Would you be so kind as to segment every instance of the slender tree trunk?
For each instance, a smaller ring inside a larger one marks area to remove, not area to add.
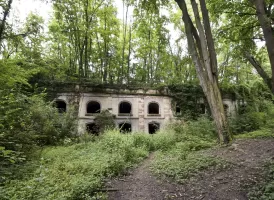
[[[89,26],[89,19],[88,12],[89,4],[89,0],[86,0],[85,5],[85,26],[86,26],[84,42],[84,77],[87,77],[88,69],[88,62],[89,64],[88,57],[88,39],[89,41],[88,35],[88,31],[90,27]]]
[[[106,35],[104,35],[104,69],[103,82],[105,83],[107,82],[108,74],[108,56],[107,41]],[[104,30],[106,33],[107,27],[107,16],[105,11],[104,16]]]
[[[215,51],[213,41],[210,37],[211,31],[210,25],[205,22],[205,19],[209,21],[208,16],[207,10],[205,11],[206,7],[201,6],[201,9],[204,21],[204,27],[202,24],[200,19],[197,5],[194,0],[191,1],[196,23],[198,30],[199,35],[198,36],[197,31],[192,22],[188,12],[186,4],[184,0],[175,0],[183,13],[183,20],[185,25],[185,29],[187,37],[189,51],[195,66],[199,80],[210,107],[211,113],[215,123],[220,143],[229,143],[231,139],[230,132],[228,128],[227,120],[225,114],[221,95],[218,84],[216,69],[214,69],[217,64],[217,58],[210,59],[217,53],[210,51]],[[200,1],[200,5],[201,4],[205,3]]]
[[[123,17],[123,40],[122,55],[122,74],[123,78],[124,76],[126,77],[124,72],[125,56],[125,49],[126,43],[127,29],[127,25],[128,13],[128,9],[129,5],[127,3],[126,8],[126,15],[124,20],[124,14]],[[123,2],[123,14],[124,12],[124,7],[125,2]]]
[[[132,33],[131,32],[132,30],[130,25],[129,34],[129,43],[128,50],[127,65],[127,81],[129,84],[130,76],[130,63],[131,49],[131,45]]]
[[[246,57],[248,60],[254,67],[258,73],[263,79],[264,81],[271,90],[272,87],[272,82],[270,77],[269,76],[264,70],[259,63],[254,57],[247,53],[246,56]]]
[[[3,39],[5,28],[7,18],[10,11],[12,2],[14,0],[8,0],[6,7],[3,8],[3,17],[1,21],[0,28],[0,44],[1,44]]]

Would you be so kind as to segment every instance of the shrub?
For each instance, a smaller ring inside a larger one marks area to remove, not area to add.
[[[211,140],[217,136],[216,133],[213,121],[212,121],[208,118],[204,116],[203,116],[194,121],[178,121],[171,124],[170,124],[168,128],[175,131],[175,134],[177,142],[179,142],[189,140],[194,140],[198,139],[199,140],[202,138],[206,139]]]
[[[106,130],[110,130],[115,128],[115,124],[114,120],[115,116],[111,114],[108,110],[103,110],[101,113],[97,114],[94,120],[95,125],[97,129],[98,134],[99,133],[102,133],[106,131]]]
[[[69,138],[76,136],[77,120],[73,108],[68,109],[68,112],[62,114],[58,113],[57,109],[53,107],[51,103],[44,101],[45,94],[42,94],[29,96],[19,91],[14,90],[7,91],[0,91],[0,172],[1,176],[0,181],[8,178],[8,176],[12,176],[9,169],[13,165],[17,166],[27,159],[29,155],[33,156],[32,153],[37,146],[62,144],[64,140],[68,141]]]
[[[32,103],[30,107],[30,119],[31,127],[30,131],[36,136],[36,143],[40,145],[54,145],[62,142],[64,139],[69,138],[76,137],[77,127],[77,121],[75,112],[75,108],[72,106],[69,107],[66,112],[60,113],[58,111],[53,105],[46,102],[39,96],[35,96],[31,97]]]
[[[231,131],[235,134],[243,133],[248,132],[254,131],[265,127],[266,128],[274,128],[274,123],[273,119],[274,115],[274,106],[272,102],[264,100],[260,100],[262,101],[257,101],[253,102],[246,106],[239,108],[239,112],[235,117],[230,119],[230,123],[229,121]]]
[[[242,134],[237,135],[236,138],[253,138],[251,139],[258,138],[274,138],[274,133],[272,129],[264,128],[259,130],[258,130]]]

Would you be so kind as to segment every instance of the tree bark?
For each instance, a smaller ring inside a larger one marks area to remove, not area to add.
[[[195,20],[198,27],[199,36],[197,36],[197,31],[193,24],[188,12],[186,4],[184,0],[175,0],[183,13],[183,20],[185,25],[185,29],[187,37],[189,52],[195,65],[198,77],[204,93],[209,104],[210,110],[215,123],[217,132],[218,134],[219,142],[227,144],[231,141],[231,137],[227,122],[226,116],[224,110],[222,99],[218,84],[217,75],[213,69],[217,63],[216,52],[211,52],[210,57],[208,51],[215,51],[214,46],[213,40],[207,37],[211,34],[210,25],[205,23],[203,27],[200,19],[198,10],[196,2],[192,1],[192,6],[195,17]],[[208,18],[208,12],[203,13],[203,18]],[[211,56],[215,56],[215,58],[211,61]],[[204,12],[204,7],[201,11]],[[209,27],[204,27],[209,25]],[[210,33],[207,32],[210,31]]]
[[[266,5],[264,0],[250,0],[252,4],[253,3],[255,5],[258,19],[261,27],[262,28],[266,44],[268,54],[272,71],[272,80],[270,89],[274,95],[274,33],[273,29],[271,25],[271,19],[267,17],[266,9]]]
[[[272,82],[270,77],[269,76],[264,70],[259,63],[254,57],[247,53],[246,56],[246,57],[250,63],[251,63],[258,73],[263,79],[264,81],[271,90],[272,87]]]
[[[0,43],[1,45],[2,41],[4,34],[6,22],[8,15],[10,11],[12,2],[14,0],[8,0],[7,6],[4,8],[3,9],[4,13],[3,11],[3,17],[1,21],[0,28]]]

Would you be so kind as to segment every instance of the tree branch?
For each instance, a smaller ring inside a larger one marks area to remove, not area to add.
[[[254,66],[254,67],[258,73],[262,78],[269,88],[270,90],[272,89],[271,78],[269,76],[262,67],[259,63],[253,56],[246,52],[245,55],[246,59],[250,62],[250,64]]]

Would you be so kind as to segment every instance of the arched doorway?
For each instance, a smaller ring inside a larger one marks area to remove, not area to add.
[[[99,135],[99,130],[95,123],[89,123],[87,124],[86,125],[86,131],[90,134]]]
[[[156,122],[152,122],[148,124],[148,128],[149,134],[155,134],[160,128],[160,124]]]
[[[121,133],[128,133],[132,132],[132,125],[129,123],[120,123],[119,125],[119,129]]]

